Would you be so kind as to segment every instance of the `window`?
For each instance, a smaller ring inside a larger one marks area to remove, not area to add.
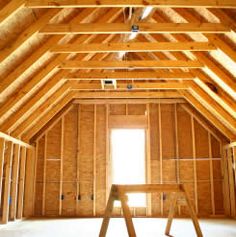
[[[112,168],[112,184],[144,184],[146,179],[145,178],[145,129],[111,129],[111,146]],[[146,194],[129,194],[128,196],[129,200],[128,204],[132,207],[146,207]],[[117,206],[117,202],[115,205]]]

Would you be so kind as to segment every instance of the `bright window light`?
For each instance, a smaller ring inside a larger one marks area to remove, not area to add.
[[[145,129],[113,129],[111,132],[111,145],[112,167],[112,184],[145,184]],[[132,207],[146,207],[146,194],[128,194],[128,205]],[[120,202],[116,202],[115,205],[119,206]]]

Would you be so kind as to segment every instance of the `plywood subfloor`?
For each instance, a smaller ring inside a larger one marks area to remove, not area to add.
[[[40,220],[30,220],[19,222],[11,223],[6,226],[0,226],[0,237],[50,237],[54,236],[61,237],[94,237],[98,236],[99,230],[101,225],[102,219],[44,219]],[[236,237],[236,220],[216,219],[205,219],[200,221],[200,223],[204,237]],[[138,237],[164,237],[164,230],[167,219],[148,218],[135,218],[134,222],[137,234]],[[185,237],[189,236],[193,237],[196,236],[191,222],[189,219],[177,219],[174,220],[171,233],[173,237]],[[128,236],[125,227],[124,220],[120,218],[113,218],[111,221],[107,236],[108,237],[124,237]]]

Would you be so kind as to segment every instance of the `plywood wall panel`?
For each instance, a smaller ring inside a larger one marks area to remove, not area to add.
[[[47,182],[46,184],[45,201],[45,215],[48,216],[58,216],[59,212],[59,191],[60,187],[59,182]]]
[[[222,178],[221,165],[221,160],[214,160],[212,161],[213,165],[213,178],[216,180],[222,180],[223,176]]]
[[[41,182],[43,182],[43,174],[44,162],[44,158],[45,142],[45,136],[43,136],[38,142],[38,147],[37,162],[36,179],[36,181]]]
[[[197,160],[196,163],[197,179],[198,180],[200,181],[205,180],[209,181],[210,179],[210,161],[208,160]]]
[[[215,137],[211,135],[211,140],[212,154],[212,158],[220,158],[221,156],[221,150],[220,143]]]
[[[209,146],[205,144],[208,144],[208,134],[207,130],[205,130],[195,119],[194,122],[195,135],[196,153],[196,158],[209,158]]]
[[[176,157],[176,150],[175,131],[175,114],[174,105],[170,104],[161,104],[161,123],[162,145],[162,149],[163,159],[174,158]]]
[[[180,167],[180,182],[193,181],[194,179],[194,178],[193,161],[191,160],[181,160],[179,161]]]
[[[36,182],[35,189],[35,199],[34,214],[36,216],[42,216],[42,206],[43,198],[42,200],[43,186],[43,182]]]
[[[224,200],[223,194],[222,181],[214,181],[214,196],[215,210],[216,216],[217,214],[221,215],[224,214],[224,205],[223,198]]]
[[[62,216],[76,216],[76,200],[77,202],[76,193],[76,182],[64,182],[63,185],[63,193],[62,210]]]
[[[146,111],[146,104],[129,104],[128,107],[128,115],[145,115]]]
[[[46,182],[58,182],[58,181],[60,178],[60,163],[59,161],[51,160],[47,160],[46,171]]]
[[[176,165],[176,160],[165,159],[167,160],[163,160],[163,171],[162,169],[163,175],[163,183],[175,183],[177,182]]]
[[[64,118],[64,124],[65,122],[64,131],[64,140],[63,161],[63,182],[68,182],[66,181],[75,182],[77,178],[77,176],[76,178],[77,165],[77,127],[78,126],[77,121],[77,116],[78,116],[77,112],[77,108],[76,106],[66,114]]]
[[[212,213],[211,198],[211,187],[210,182],[198,182],[197,186],[198,190],[198,203],[199,215],[204,216],[209,216],[210,213]]]
[[[80,114],[80,131],[81,137],[80,137],[79,170],[80,176],[79,180],[80,184],[80,193],[81,199],[79,203],[79,212],[81,216],[93,216],[93,199],[92,201],[93,195],[93,156],[94,134],[94,105],[81,105]]]
[[[112,115],[125,115],[126,113],[126,104],[110,104],[109,107],[109,114]]]
[[[104,105],[97,105],[96,112],[96,165],[96,214],[101,216],[104,212],[106,204],[106,106]]]
[[[177,105],[177,117],[178,129],[177,127],[178,135],[178,140],[179,154],[179,158],[192,158],[193,151],[192,148],[192,141],[191,122],[191,116],[179,105]]]
[[[60,150],[61,144],[61,121],[58,122],[58,123],[54,125],[54,127],[49,130],[47,137],[47,159],[61,159],[61,148]]]

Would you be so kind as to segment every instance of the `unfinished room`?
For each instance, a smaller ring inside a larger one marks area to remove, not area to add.
[[[180,237],[236,237],[236,0],[45,0],[0,0],[0,237],[7,237],[161,237],[165,236]]]

